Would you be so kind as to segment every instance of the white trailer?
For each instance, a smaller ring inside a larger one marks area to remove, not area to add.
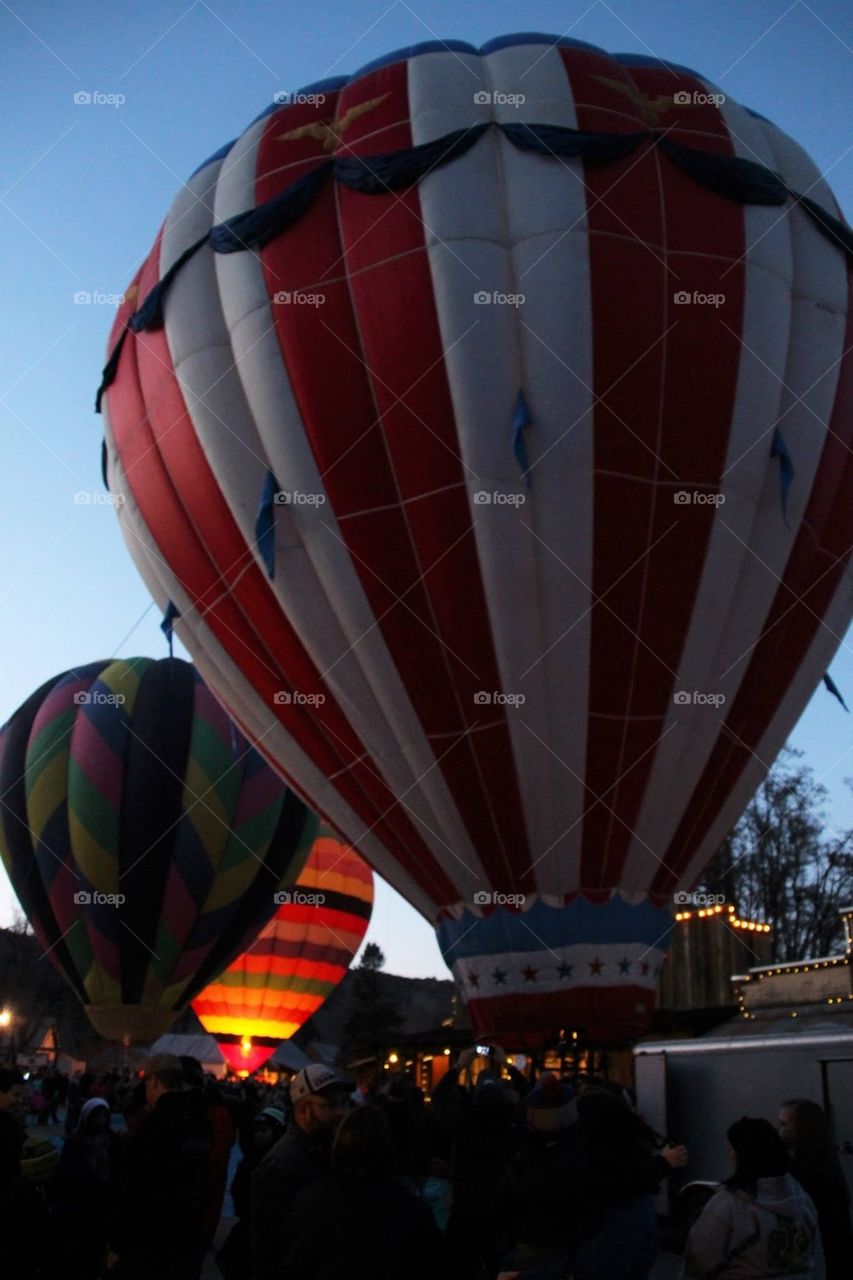
[[[829,1115],[843,1168],[853,1195],[853,1031],[846,1027],[787,1034],[749,1035],[641,1043],[634,1048],[637,1109],[646,1121],[672,1143],[684,1143],[690,1152],[687,1168],[671,1176],[657,1204],[658,1212],[669,1219],[683,1232],[712,1191],[731,1171],[726,1142],[727,1127],[744,1115],[765,1118],[776,1124],[780,1103],[799,1096],[819,1103]]]

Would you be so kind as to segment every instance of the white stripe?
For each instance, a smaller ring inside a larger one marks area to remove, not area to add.
[[[844,260],[801,212],[746,205],[744,209],[747,248],[745,310],[742,326],[727,320],[744,342],[722,490],[725,502],[717,511],[677,683],[679,691],[721,694],[727,701],[717,710],[709,705],[672,706],[665,729],[678,726],[661,741],[623,877],[625,887],[646,887],[659,867],[646,846],[663,856],[711,755],[722,723],[737,694],[779,585],[810,493],[836,391],[845,322],[838,301],[847,294]],[[801,148],[730,101],[723,110],[732,130],[736,153],[780,170],[794,187],[809,187],[818,173]],[[779,420],[796,472],[789,496],[787,527],[781,511],[779,461],[770,457],[774,425]],[[726,804],[726,825],[718,820],[691,861],[690,884],[741,810]],[[797,704],[787,697],[788,710],[779,723],[795,719],[823,671],[809,659],[803,666],[805,698]],[[752,792],[741,785],[736,792],[741,809]],[[797,395],[805,395],[804,405],[791,408]],[[750,789],[761,779],[750,769]],[[693,507],[685,507],[682,519],[689,519]],[[765,759],[769,764],[785,739]]]
[[[544,950],[540,948],[527,951],[489,953],[450,962],[450,967],[464,1000],[522,994],[529,995],[559,993],[587,987],[608,989],[635,985],[655,992],[659,982],[659,973],[654,973],[666,959],[666,949],[637,942],[613,944],[572,944]],[[558,971],[563,963],[572,967],[571,975],[561,978]],[[534,980],[526,981],[522,972],[529,968],[537,971]],[[628,973],[621,973],[618,965],[627,958],[630,966]],[[601,973],[594,973],[591,967],[596,961],[601,963]],[[504,975],[502,982],[495,979],[495,971]],[[648,964],[648,973],[642,974],[642,964]],[[471,973],[479,980],[475,983],[471,981]]]
[[[503,693],[524,693],[525,703],[507,715],[535,874],[516,883],[527,892],[562,893],[578,886],[586,716],[591,545],[591,365],[585,190],[577,172],[514,148],[495,131],[489,131],[461,161],[431,173],[419,186],[440,329],[462,456],[471,490],[521,499],[521,505],[472,503],[471,510]],[[409,92],[415,145],[485,118],[538,121],[577,126],[559,52],[551,50],[523,83],[524,106],[474,103],[476,93],[518,94],[521,73],[530,63],[529,47],[494,52],[479,65],[476,81],[454,57],[425,56],[409,62]],[[531,490],[526,490],[513,449],[512,416],[519,387],[528,395],[532,421],[524,437],[533,471]],[[475,302],[476,293],[526,294],[522,306]]]
[[[317,506],[279,507],[276,522],[276,573],[271,589],[335,698],[372,757],[373,763],[392,793],[404,799],[407,815],[465,900],[485,883],[485,875],[436,762],[439,755],[427,741],[344,543],[344,539],[311,450],[282,359],[261,263],[253,254],[216,255],[217,280],[233,355],[259,439],[258,447],[283,488],[323,498]],[[220,222],[253,204],[257,150],[264,124],[258,124],[234,145],[229,168],[216,189],[216,218]],[[250,522],[244,517],[246,540],[253,543],[254,509]],[[324,282],[306,283],[306,290],[323,292]],[[340,829],[347,830],[332,806],[329,815]],[[222,487],[227,491],[237,479],[230,472]]]
[[[432,901],[401,868],[373,833],[366,832],[365,824],[340,798],[334,788],[279,724],[209,630],[190,597],[164,561],[135,502],[120,462],[116,457],[108,418],[105,414],[108,444],[108,474],[111,491],[127,495],[117,510],[123,536],[140,573],[161,611],[171,599],[182,614],[175,624],[175,632],[190,653],[203,679],[244,729],[253,745],[274,765],[275,771],[296,782],[298,790],[311,797],[309,804],[329,815],[334,808],[336,823],[353,836],[347,838],[385,879],[393,883],[412,905],[430,919],[433,915]]]
[[[706,840],[687,868],[680,882],[689,887],[698,881],[707,859],[707,851],[719,848],[765,776],[766,771],[786,742],[813,693],[826,697],[830,715],[834,709],[840,715],[846,714],[822,686],[822,679],[839,645],[838,637],[843,637],[853,611],[853,575],[848,567],[841,579],[830,606],[824,617],[824,625],[818,627],[814,640],[770,723],[765,734],[758,743],[747,768],[710,830]]]

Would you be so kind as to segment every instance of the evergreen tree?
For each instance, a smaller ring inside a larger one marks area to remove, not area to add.
[[[346,1022],[340,1057],[344,1063],[377,1055],[385,1049],[393,1039],[403,1021],[402,1013],[394,1000],[384,993],[381,973],[386,958],[376,943],[367,943],[360,964],[353,970],[351,996],[352,1010]]]

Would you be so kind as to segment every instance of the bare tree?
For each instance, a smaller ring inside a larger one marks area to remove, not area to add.
[[[745,916],[772,924],[773,960],[786,961],[826,955],[843,947],[843,934],[838,908],[853,900],[853,830],[835,833],[827,827],[825,812],[826,788],[814,781],[812,770],[801,763],[802,753],[787,747],[779,756],[734,829],[706,871],[703,886],[708,892],[721,893]]]
[[[37,1048],[41,1037],[49,1026],[53,1027],[61,1044],[69,1034],[74,1043],[93,1038],[82,1010],[74,993],[43,951],[24,916],[16,914],[10,927],[0,929],[0,1007],[8,1008],[12,1016],[10,1029],[4,1038],[3,1052],[12,1059],[16,1052],[30,1051]]]

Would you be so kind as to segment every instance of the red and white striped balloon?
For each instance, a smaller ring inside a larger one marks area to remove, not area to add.
[[[176,630],[212,689],[282,774],[427,917],[491,910],[495,891],[559,905],[576,896],[662,901],[695,881],[754,791],[825,671],[850,619],[853,450],[848,266],[843,249],[794,198],[768,205],[736,196],[739,157],[839,218],[831,190],[796,142],[692,72],[548,37],[517,36],[478,50],[455,42],[408,50],[270,109],[182,188],[115,324],[111,351],[138,305],[210,228],[269,203],[301,178],[318,188],[266,244],[223,254],[206,242],[170,276],[161,329],[128,333],[105,395],[107,472],[128,547],[158,604],[177,608]],[[258,536],[259,503],[271,476],[286,500],[273,505],[274,575]],[[384,161],[421,163],[417,182],[383,181]],[[584,135],[587,159],[564,157],[557,142]],[[343,161],[380,185],[355,189]],[[703,174],[706,163],[726,174],[721,191]]]

